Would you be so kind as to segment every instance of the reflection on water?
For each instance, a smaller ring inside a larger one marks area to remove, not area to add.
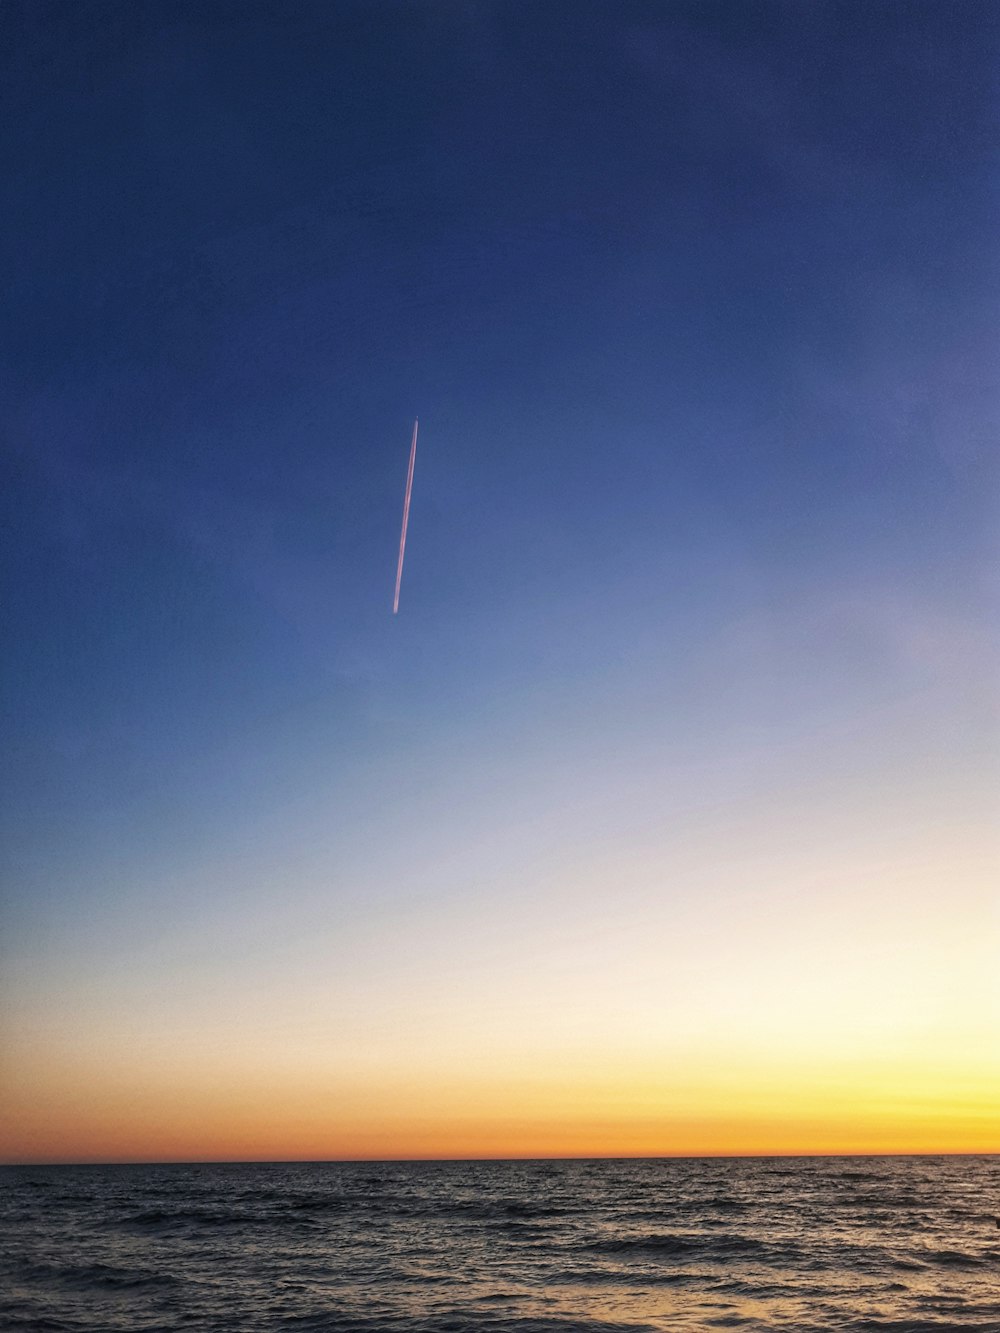
[[[1000,1161],[995,1158],[821,1158],[560,1162],[335,1164],[10,1168],[0,1171],[2,1327],[30,1330],[213,1330],[244,1333],[279,1328],[349,1333],[511,1330],[516,1333],[723,1329],[948,1331],[1000,1329],[1000,1234],[992,1217],[1000,1208]]]

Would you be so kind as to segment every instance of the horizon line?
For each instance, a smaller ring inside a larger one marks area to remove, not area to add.
[[[980,1151],[904,1151],[812,1152],[680,1153],[603,1155],[583,1154],[533,1156],[444,1156],[289,1158],[199,1158],[44,1160],[32,1159],[0,1161],[0,1169],[19,1168],[128,1166],[275,1165],[336,1165],[343,1164],[376,1165],[430,1163],[450,1164],[465,1163],[632,1162],[724,1160],[794,1160],[878,1158],[922,1158],[943,1157],[966,1158],[1000,1157],[999,1148]]]

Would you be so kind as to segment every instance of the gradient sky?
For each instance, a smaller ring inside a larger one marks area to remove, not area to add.
[[[42,3],[4,4],[0,183],[8,292],[0,317],[5,617],[0,1159],[18,1160],[941,1150],[1000,1151],[998,477],[997,7],[991,3],[457,3]],[[410,429],[422,420],[399,616],[391,604]]]

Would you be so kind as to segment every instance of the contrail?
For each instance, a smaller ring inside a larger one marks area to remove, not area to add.
[[[404,504],[393,609],[395,615],[398,611],[400,588],[404,557],[415,460],[418,425],[418,420],[415,419],[410,454]]]

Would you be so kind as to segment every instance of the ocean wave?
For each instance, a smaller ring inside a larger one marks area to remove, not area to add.
[[[491,1232],[495,1233],[499,1232],[509,1239],[517,1241],[544,1243],[548,1241],[552,1234],[552,1228],[542,1224],[512,1219],[505,1219],[496,1222],[491,1228]]]
[[[91,1330],[94,1326],[88,1322],[72,1321],[37,1315],[9,1315],[4,1320],[2,1326],[6,1333],[79,1333]]]
[[[893,1194],[880,1191],[872,1193],[846,1193],[832,1200],[831,1203],[838,1208],[923,1209],[929,1206],[928,1198],[913,1194]]]
[[[752,1258],[761,1262],[780,1263],[800,1262],[803,1258],[801,1249],[796,1245],[737,1234],[648,1233],[643,1235],[605,1238],[584,1242],[582,1248],[591,1252],[620,1256],[633,1256],[677,1257],[695,1255],[703,1259],[729,1262]]]
[[[623,1271],[621,1267],[610,1263],[605,1267],[582,1266],[575,1263],[566,1268],[546,1273],[546,1282],[553,1287],[562,1286],[589,1286],[622,1287],[626,1289],[698,1284],[704,1281],[704,1273],[685,1269],[665,1268],[652,1272],[645,1268],[635,1272]]]
[[[168,1272],[143,1269],[124,1268],[100,1262],[85,1265],[36,1264],[24,1270],[24,1277],[36,1284],[55,1286],[80,1290],[111,1289],[118,1290],[154,1287],[172,1287],[180,1285],[180,1279]]]
[[[276,1200],[286,1210],[296,1212],[339,1212],[352,1207],[352,1200],[343,1196],[319,1196],[305,1194],[280,1198]]]
[[[971,1268],[984,1267],[989,1263],[991,1255],[977,1255],[962,1251],[950,1250],[925,1251],[922,1257],[930,1264],[935,1264],[946,1267],[954,1267]]]
[[[507,1216],[519,1218],[548,1218],[565,1216],[570,1210],[562,1206],[550,1204],[541,1204],[534,1202],[513,1199],[504,1201],[499,1209]]]
[[[951,1316],[947,1320],[902,1317],[898,1319],[857,1319],[849,1320],[842,1325],[844,1333],[996,1333],[996,1325],[975,1319],[956,1322]]]
[[[651,1253],[659,1255],[679,1256],[704,1251],[706,1242],[701,1238],[667,1233],[650,1233],[642,1236],[613,1237],[585,1242],[580,1247],[591,1252],[616,1255]]]
[[[155,1208],[138,1211],[122,1219],[124,1223],[142,1229],[165,1230],[189,1227],[220,1228],[241,1227],[250,1222],[260,1222],[263,1216],[216,1209],[186,1209],[168,1210]]]
[[[431,1318],[346,1316],[324,1311],[284,1317],[272,1327],[304,1333],[425,1333],[660,1333],[656,1326],[646,1322],[536,1316],[515,1316],[484,1311],[465,1311],[439,1314]]]
[[[172,1287],[180,1285],[180,1280],[169,1273],[117,1268],[104,1264],[96,1263],[87,1267],[64,1271],[62,1281],[89,1288],[134,1289],[152,1287]]]

